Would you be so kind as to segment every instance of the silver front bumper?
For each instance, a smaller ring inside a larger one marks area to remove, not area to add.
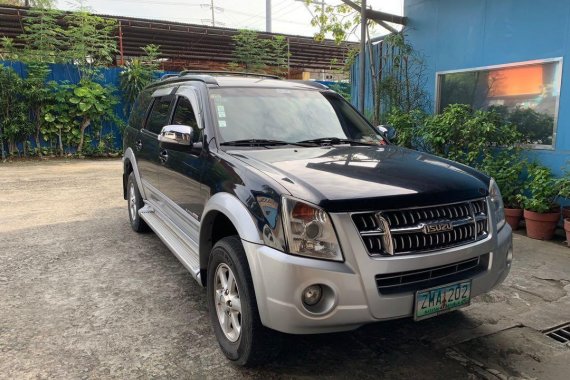
[[[351,330],[367,323],[378,321],[413,316],[414,291],[385,295],[380,294],[376,284],[375,275],[416,270],[449,264],[488,254],[487,268],[472,277],[472,297],[489,291],[503,281],[510,269],[509,251],[512,247],[512,235],[510,227],[506,225],[498,232],[492,229],[486,239],[472,244],[435,252],[391,257],[369,257],[349,213],[331,214],[345,260],[341,263],[292,256],[268,247],[243,241],[251,270],[261,319],[265,326],[285,333],[308,334]],[[334,299],[331,309],[325,313],[318,314],[308,311],[301,302],[303,289],[312,284],[322,284],[332,289]]]

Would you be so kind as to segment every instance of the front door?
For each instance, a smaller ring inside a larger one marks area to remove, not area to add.
[[[203,130],[199,124],[200,108],[196,94],[192,87],[181,87],[178,91],[172,118],[171,124],[190,126],[193,130],[192,146],[184,151],[180,151],[169,149],[159,148],[159,154],[162,158],[162,163],[159,175],[159,189],[166,199],[165,209],[168,210],[169,217],[175,222],[181,223],[192,232],[191,237],[197,239],[199,223],[207,197],[202,193],[201,182],[202,169],[204,164],[203,148]]]

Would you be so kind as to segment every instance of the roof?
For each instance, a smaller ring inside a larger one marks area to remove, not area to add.
[[[143,54],[142,47],[152,43],[160,46],[161,58],[168,58],[170,62],[181,61],[180,67],[191,68],[205,68],[204,62],[212,62],[208,67],[222,68],[234,59],[233,52],[235,44],[232,37],[240,32],[236,29],[216,27],[158,20],[150,20],[138,18],[102,15],[104,17],[117,20],[122,34],[123,56],[139,56]],[[335,41],[329,40],[318,42],[311,37],[284,35],[289,42],[290,57],[289,61],[292,68],[318,69],[328,70],[342,67],[349,49],[357,44],[347,42],[337,45]],[[28,8],[8,6],[0,6],[0,37],[4,36],[15,38],[23,31],[22,17],[27,13]],[[271,33],[259,32],[258,36],[265,39],[280,35]],[[119,30],[116,37],[119,39]]]

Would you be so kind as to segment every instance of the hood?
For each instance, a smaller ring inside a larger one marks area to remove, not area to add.
[[[428,154],[390,145],[381,147],[355,146],[341,146],[306,148],[247,150],[235,150],[228,153],[266,174],[281,184],[295,197],[317,204],[331,212],[376,210],[423,206],[456,202],[486,196],[488,192],[489,178],[481,173],[469,167]]]

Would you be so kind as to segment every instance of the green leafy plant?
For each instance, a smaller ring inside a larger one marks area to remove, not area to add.
[[[66,55],[68,60],[74,63],[78,68],[82,79],[92,79],[97,75],[99,67],[107,66],[112,63],[115,54],[117,50],[117,43],[115,37],[115,30],[117,26],[117,21],[113,19],[109,19],[94,15],[89,12],[85,8],[81,7],[78,11],[67,14],[64,19],[68,26],[64,31],[64,35],[67,45]]]
[[[550,169],[537,163],[532,163],[528,169],[528,180],[525,194],[521,194],[517,196],[518,200],[526,210],[527,210],[539,213],[546,213],[551,211],[557,207],[555,200],[559,194],[560,190],[554,177]]]
[[[418,148],[421,143],[420,137],[421,133],[421,129],[428,115],[423,111],[416,109],[409,112],[406,112],[396,109],[389,113],[387,119],[387,123],[396,129],[397,132],[396,137],[394,142],[401,146],[409,148]]]
[[[130,114],[133,106],[140,92],[146,86],[151,83],[159,67],[157,60],[159,56],[159,46],[151,44],[142,49],[146,53],[144,56],[127,61],[120,75],[120,88],[124,104],[124,112],[127,118]]]
[[[500,150],[486,156],[479,168],[483,172],[494,178],[498,185],[505,205],[505,207],[514,209],[521,208],[520,197],[523,193],[527,185],[527,161],[521,157],[520,152],[517,148],[512,147]]]
[[[492,153],[495,148],[499,147],[512,146],[520,142],[521,136],[514,126],[503,121],[499,114],[491,111],[473,110],[469,105],[454,104],[446,107],[442,113],[426,118],[425,125],[421,130],[421,138],[426,149],[432,153],[472,166],[477,167],[483,158]]]
[[[4,141],[8,141],[8,155],[21,155],[18,146],[18,142],[26,139],[33,131],[33,127],[29,120],[28,112],[29,108],[23,93],[23,81],[13,69],[0,65],[0,144],[2,147],[2,159],[5,159],[7,155],[4,149]],[[24,150],[24,154],[27,155],[28,144],[22,144]]]
[[[111,89],[96,82],[84,80],[78,84],[71,86],[72,94],[67,101],[76,107],[71,107],[71,113],[78,122],[79,134],[79,141],[77,147],[77,153],[81,154],[84,145],[85,135],[85,131],[88,127],[93,126],[99,130],[104,120],[116,120],[113,108],[118,102]]]
[[[288,44],[286,38],[282,36],[275,36],[271,39],[264,39],[259,37],[258,33],[252,30],[240,30],[237,34],[232,37],[235,44],[234,51],[234,61],[229,64],[234,70],[242,66],[246,71],[255,72],[266,72],[269,66],[280,74],[284,74],[287,64],[289,55],[288,48]]]

